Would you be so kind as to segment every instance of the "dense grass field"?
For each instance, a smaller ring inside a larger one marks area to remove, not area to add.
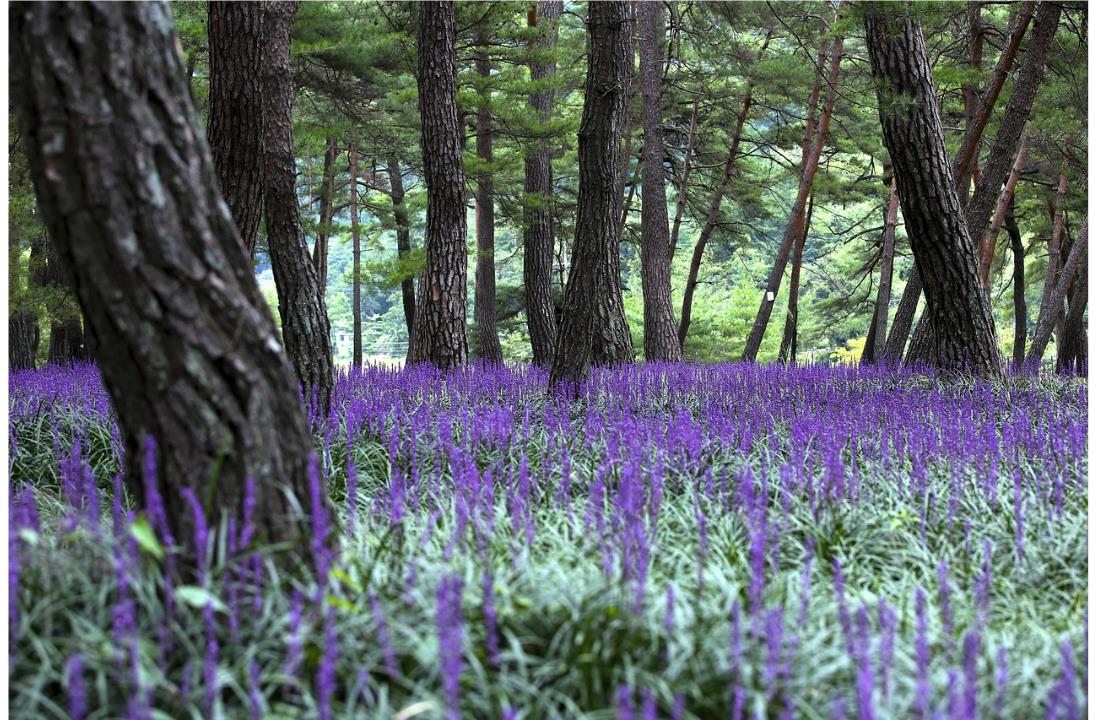
[[[1086,712],[1087,406],[1083,381],[1059,379],[951,382],[870,369],[649,365],[597,371],[574,402],[553,397],[540,370],[470,368],[444,377],[431,370],[366,369],[340,378],[336,411],[326,423],[314,419],[317,483],[326,482],[335,515],[300,498],[317,531],[308,566],[280,572],[242,523],[170,540],[119,491],[119,435],[95,367],[53,368],[10,376],[10,714],[20,718],[1044,718],[1079,718]],[[166,570],[180,547],[200,548],[204,562],[200,580],[180,586]]]

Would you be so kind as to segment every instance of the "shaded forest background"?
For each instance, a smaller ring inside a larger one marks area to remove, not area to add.
[[[824,75],[818,49],[833,36],[845,37],[832,119],[811,193],[798,297],[798,361],[857,361],[864,347],[878,293],[885,219],[890,199],[889,161],[879,128],[878,106],[859,19],[838,19],[828,3],[669,3],[662,99],[664,166],[670,219],[681,218],[672,264],[672,299],[678,319],[692,255],[723,177],[739,114],[747,108],[740,142],[700,265],[683,359],[697,362],[740,359],[799,186],[801,149],[812,91]],[[365,360],[401,361],[407,353],[408,333],[402,294],[422,267],[426,203],[416,85],[416,14],[411,3],[308,3],[302,3],[293,26],[294,134],[298,199],[313,260],[326,269],[326,298],[337,363],[350,363],[354,344],[350,150],[356,148],[361,268],[361,341]],[[570,257],[578,185],[577,132],[582,110],[587,35],[581,5],[564,5],[555,49],[529,49],[537,31],[527,3],[457,3],[456,8],[458,87],[468,185],[468,310],[470,355],[481,356],[476,325],[476,192],[488,177],[494,212],[495,311],[503,356],[507,362],[532,360],[522,281],[523,158],[542,137],[550,140],[553,192],[548,200],[556,246],[553,286],[558,309]],[[1002,356],[1012,357],[1018,307],[1029,339],[1038,315],[1059,184],[1065,178],[1062,243],[1076,235],[1087,203],[1087,40],[1083,7],[1064,8],[1026,132],[1028,152],[989,270],[990,295]],[[79,308],[51,264],[15,122],[10,124],[9,239],[10,315],[37,335],[37,362],[72,354],[79,344]],[[955,156],[965,125],[964,94],[984,88],[1007,39],[1008,22],[1016,7],[1001,3],[920,3],[915,10],[924,27],[950,156]],[[634,348],[643,348],[643,303],[640,270],[643,123],[637,52],[624,144],[628,165],[621,168],[626,209],[619,253],[624,305]],[[210,70],[206,2],[172,3],[195,104],[208,123]],[[794,263],[788,264],[757,359],[776,360],[788,314],[788,286]],[[914,262],[899,213],[889,314],[896,312]],[[1024,60],[1021,50],[982,139],[983,158],[994,136]],[[262,226],[254,267],[272,309],[278,301]],[[528,102],[532,94],[551,90],[555,100],[548,123],[541,123]],[[544,80],[530,81],[529,63],[554,59],[556,70]],[[1023,304],[1015,296],[1016,264],[1023,264]],[[405,218],[410,248],[398,251],[400,227]],[[492,143],[490,160],[477,141],[486,132]]]

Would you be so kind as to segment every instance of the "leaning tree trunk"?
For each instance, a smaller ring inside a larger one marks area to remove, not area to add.
[[[1013,259],[1013,298],[1015,319],[1014,326],[1013,365],[1018,369],[1023,363],[1026,342],[1027,328],[1027,312],[1025,292],[1025,251],[1020,230],[1014,216],[1015,196],[1010,198],[1004,222],[1005,228],[1010,237]]]
[[[813,215],[814,199],[814,194],[812,191],[808,204],[807,212],[802,234],[795,245],[792,256],[792,267],[789,285],[789,292],[787,312],[784,330],[778,354],[778,363],[792,366],[796,365],[798,329],[798,303],[802,258],[806,240],[809,234]]]
[[[663,171],[663,144],[661,134],[661,106],[662,58],[659,43],[665,32],[664,6],[661,2],[639,4],[640,79],[643,103],[644,138],[643,157],[642,230],[641,262],[644,309],[644,353],[647,361],[680,362],[681,356],[671,298],[671,253],[669,223]]]
[[[39,202],[49,232],[81,306],[102,377],[117,415],[127,454],[125,477],[130,496],[143,505],[150,496],[152,478],[144,477],[144,451],[149,437],[159,440],[155,483],[164,497],[167,527],[156,527],[182,543],[191,536],[194,522],[183,492],[190,490],[205,502],[211,528],[227,517],[251,517],[258,543],[296,542],[308,528],[286,491],[307,499],[311,438],[290,365],[278,341],[275,326],[226,203],[188,91],[168,8],[164,3],[53,3],[11,6],[11,38],[20,62],[12,65],[14,90]],[[103,107],[109,108],[110,132],[103,132]],[[245,490],[254,481],[254,495]]]
[[[362,366],[363,345],[362,338],[361,294],[361,242],[358,209],[358,167],[357,162],[358,154],[356,134],[352,129],[349,144],[350,204],[352,248],[353,257],[352,274],[352,312],[353,332],[352,365],[359,368]]]
[[[999,374],[1001,364],[989,298],[979,285],[975,247],[962,220],[957,191],[948,164],[933,82],[920,24],[899,8],[873,3],[867,7],[864,20],[868,47],[877,93],[884,139],[893,164],[901,207],[920,277],[924,284],[929,314],[936,332],[936,350],[931,358],[937,367],[987,374]]]
[[[491,122],[490,89],[491,64],[487,51],[487,38],[480,38],[480,46],[476,54],[475,64],[479,83],[479,106],[476,113],[476,153],[480,162],[480,168],[476,175],[476,240],[477,246],[474,313],[480,357],[491,364],[502,364],[503,358],[497,328],[495,266],[494,255],[495,237],[493,167],[493,142]]]
[[[1024,360],[1024,369],[1037,372],[1058,316],[1062,311],[1066,292],[1076,273],[1082,255],[1086,255],[1087,245],[1087,217],[1075,241],[1068,258],[1052,291],[1048,294],[1044,294],[1044,301],[1041,305],[1031,346]],[[1047,284],[1052,282],[1052,275],[1048,272]]]
[[[298,0],[290,2],[271,2],[266,4],[266,61],[264,87],[267,105],[264,122],[264,159],[266,166],[265,212],[270,259],[277,290],[284,342],[307,401],[317,403],[319,411],[325,415],[329,408],[334,376],[330,330],[324,295],[315,267],[311,261],[302,228],[296,190],[296,177],[292,136],[292,105],[293,91],[290,61],[290,44],[292,23],[299,4]]]
[[[324,167],[320,190],[319,207],[320,217],[312,254],[312,261],[316,270],[318,284],[321,294],[326,290],[327,282],[329,247],[333,221],[337,147],[335,135],[328,135],[325,142]]]
[[[734,170],[743,129],[752,103],[753,83],[752,78],[747,84],[742,106],[738,115],[730,146],[720,180],[712,194],[705,223],[694,246],[684,290],[678,330],[678,339],[683,351],[690,326],[692,305],[696,287],[699,282],[699,272],[703,259],[707,244],[718,222],[721,204]],[[772,37],[772,32],[768,32],[758,54],[758,60],[762,56]]]
[[[400,264],[401,277],[401,295],[408,340],[408,359],[410,355],[410,340],[413,335],[415,312],[415,298],[414,277],[406,265],[410,262],[411,246],[409,217],[404,202],[405,193],[401,168],[398,160],[394,155],[387,159],[387,168],[389,176],[393,216],[396,225],[397,257]]]
[[[1007,77],[1036,6],[1035,0],[1027,0],[1019,4],[1019,10],[1010,22],[1008,39],[976,111],[968,120],[962,143],[952,166],[952,174],[959,189],[969,184],[971,176],[975,179],[977,185],[981,185],[982,179],[978,169],[978,147],[984,130]],[[891,332],[887,339],[885,360],[896,363],[901,361],[910,332],[923,287],[920,276],[915,267],[911,272],[903,293]],[[921,332],[921,340],[931,339],[926,326]],[[965,213],[969,207],[969,202],[963,205]]]
[[[465,177],[461,148],[462,131],[456,103],[456,81],[454,9],[452,0],[421,4],[418,32],[418,81],[424,176],[427,191],[426,248],[426,266],[419,282],[409,359],[411,363],[429,362],[444,370],[464,364],[467,360],[466,281],[467,277],[466,220],[464,197]]]
[[[1006,182],[1018,152],[1026,123],[1031,113],[1036,94],[1044,76],[1048,52],[1055,36],[1061,11],[1061,5],[1049,1],[1040,4],[1031,37],[1017,78],[986,162],[982,169],[982,176],[964,212],[964,218],[969,236],[978,241],[986,231],[997,203],[1002,184]],[[907,356],[907,362],[932,362],[930,356],[935,346],[934,328],[931,324],[915,331],[915,339]],[[921,325],[930,316],[922,315]]]
[[[552,263],[555,246],[551,209],[552,192],[551,148],[548,137],[541,135],[524,158],[525,179],[523,205],[523,277],[525,290],[526,312],[534,363],[543,367],[550,366],[555,347],[558,327],[552,292]],[[530,62],[530,77],[535,89],[530,98],[530,105],[535,114],[539,134],[544,132],[554,106],[555,92],[551,84],[555,76],[554,56],[562,5],[561,0],[539,0],[535,9],[529,12],[529,26],[538,28],[536,36],[529,44]]]
[[[1072,296],[1069,301],[1069,309],[1063,324],[1063,329],[1058,342],[1057,371],[1061,374],[1070,374],[1085,375],[1087,371],[1087,361],[1085,311],[1087,303],[1087,253],[1082,253],[1074,281],[1069,285]]]
[[[885,343],[893,274],[893,266],[897,217],[899,202],[896,185],[892,179],[891,190],[885,220],[881,251],[880,283],[871,325],[865,346],[862,362],[872,364],[885,357]]]
[[[819,122],[809,149],[803,161],[799,187],[776,259],[768,277],[760,305],[745,346],[742,359],[751,362],[756,360],[781,283],[792,245],[803,232],[807,199],[810,195],[822,150],[825,143],[836,97],[840,61],[843,54],[843,39],[837,36],[832,47],[827,82],[828,88]]]
[[[263,132],[264,8],[259,2],[211,2],[208,6],[209,57],[210,67],[208,140],[222,192],[232,214],[249,257],[253,257],[261,218],[264,188],[263,167]]]
[[[629,8],[626,0],[605,0],[588,6],[588,53],[584,108],[578,136],[579,180],[576,227],[571,266],[564,296],[563,315],[550,377],[553,386],[566,382],[579,383],[590,362],[629,362],[633,355],[629,330],[623,320],[623,310],[618,271],[614,278],[612,257],[618,253],[621,200],[618,181],[621,158],[620,139],[625,118],[628,75],[632,69],[633,50],[629,22]]]
[[[998,204],[988,230],[981,238],[980,245],[980,265],[979,270],[981,285],[988,291],[990,285],[989,276],[998,236],[1011,203],[1019,177],[1027,158],[1028,150],[1026,139],[1023,139],[1010,175],[999,197]]]

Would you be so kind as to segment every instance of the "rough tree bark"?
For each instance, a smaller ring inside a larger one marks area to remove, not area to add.
[[[14,311],[9,316],[9,368],[14,371],[35,369],[37,350],[40,340],[37,313],[25,311]]]
[[[872,364],[885,356],[885,342],[891,294],[897,215],[899,207],[899,200],[896,183],[892,179],[891,192],[885,217],[881,251],[880,283],[872,320],[862,358],[863,363]]]
[[[956,179],[957,187],[963,187],[969,183],[969,177],[973,177],[977,186],[983,184],[979,169],[977,150],[984,130],[1010,70],[1036,5],[1033,0],[1028,0],[1019,4],[1019,10],[1010,22],[1008,39],[977,109],[972,118],[968,120],[962,143],[952,166],[952,175]],[[887,340],[885,352],[887,362],[897,363],[901,361],[923,288],[919,272],[914,268],[911,272],[903,293],[891,332]],[[927,335],[928,327],[919,330],[923,345],[931,348],[931,336]],[[969,201],[964,207],[965,212],[969,210]]]
[[[12,66],[17,104],[40,206],[52,240],[82,308],[104,382],[118,417],[127,454],[125,481],[131,496],[141,505],[149,498],[143,460],[146,438],[158,440],[157,481],[171,534],[180,542],[191,536],[192,515],[181,491],[189,487],[204,501],[212,528],[228,515],[243,520],[247,478],[255,481],[251,516],[259,543],[295,541],[307,530],[307,519],[296,514],[285,490],[307,499],[311,439],[293,375],[230,212],[221,195],[214,167],[191,101],[168,6],[163,3],[54,3],[14,5],[10,14],[12,49],[22,60]]]
[[[465,175],[461,150],[462,130],[456,104],[456,81],[454,9],[452,0],[421,4],[418,31],[418,82],[424,177],[427,191],[426,248],[426,266],[420,279],[416,300],[416,315],[412,331],[409,363],[429,362],[444,370],[464,364],[467,360],[466,282],[467,278],[466,221],[464,197]]]
[[[405,192],[400,164],[396,156],[390,156],[387,161],[394,221],[396,226],[397,256],[401,265],[409,262],[411,251],[410,224],[407,210],[404,204]],[[414,277],[403,268],[405,275],[401,280],[401,294],[408,339],[408,358],[410,358],[410,340],[413,335],[415,312],[415,296]]]
[[[363,350],[362,343],[361,288],[361,243],[358,207],[358,151],[355,131],[351,130],[348,153],[349,157],[351,233],[353,258],[352,273],[352,315],[353,329],[352,366],[361,368]]]
[[[491,70],[491,64],[487,49],[488,38],[481,38],[476,54],[475,65],[480,84],[479,93],[479,105],[476,112],[476,153],[482,165],[476,175],[476,242],[477,246],[474,313],[480,357],[491,364],[502,364],[503,358],[497,328],[494,247],[494,211],[493,158],[493,144],[489,85]]]
[[[1041,361],[1058,316],[1062,312],[1065,295],[1080,263],[1080,258],[1087,252],[1087,217],[1083,223],[1066,262],[1057,281],[1050,293],[1044,293],[1044,301],[1041,305],[1031,346],[1025,357],[1023,368],[1030,371],[1037,371]],[[1048,271],[1047,284],[1051,283],[1051,275]]]
[[[999,374],[1001,365],[989,299],[978,284],[976,249],[962,221],[956,186],[948,165],[932,78],[920,24],[899,7],[873,3],[866,7],[864,21],[885,143],[894,166],[897,188],[919,275],[924,283],[928,306],[927,311],[936,330],[936,351],[931,358],[936,366],[949,370],[964,370],[984,374]]]
[[[578,136],[579,180],[576,227],[571,266],[564,296],[563,314],[550,379],[553,386],[566,382],[579,383],[590,363],[629,362],[633,357],[630,333],[624,321],[618,265],[614,266],[611,258],[618,253],[621,195],[618,181],[621,162],[620,140],[627,96],[626,80],[631,70],[634,55],[629,20],[629,7],[626,0],[607,0],[588,5],[588,51],[584,109]]]
[[[334,214],[334,202],[337,148],[337,141],[335,135],[328,135],[325,141],[323,176],[321,181],[319,203],[319,223],[313,248],[312,259],[321,293],[325,292],[327,284],[329,246]]]
[[[1087,360],[1085,312],[1087,301],[1087,253],[1083,253],[1073,281],[1070,286],[1069,310],[1065,317],[1064,326],[1058,344],[1057,372],[1061,374],[1087,375]]]
[[[1025,251],[1020,230],[1014,215],[1015,199],[1013,195],[1009,201],[1004,223],[1005,228],[1010,238],[1013,257],[1013,299],[1015,320],[1014,325],[1013,363],[1016,369],[1022,365],[1025,351],[1027,330],[1027,312],[1025,292]]]
[[[315,403],[324,415],[329,408],[334,379],[330,329],[323,290],[316,269],[310,258],[301,223],[296,188],[296,177],[292,136],[292,107],[293,91],[290,61],[291,28],[300,1],[265,3],[266,58],[263,81],[266,104],[264,116],[265,208],[267,236],[272,269],[276,285],[286,351],[295,369],[307,403]]]
[[[523,207],[523,276],[525,292],[527,321],[535,364],[545,367],[551,364],[556,342],[558,326],[552,294],[552,263],[555,246],[551,208],[552,192],[551,150],[548,137],[541,135],[524,157],[525,177]],[[551,84],[556,73],[554,55],[562,6],[561,0],[540,0],[529,14],[529,26],[538,28],[536,37],[529,42],[530,76],[535,88],[529,100],[542,133],[550,118],[556,94]]]
[[[837,37],[833,42],[827,81],[827,91],[821,115],[807,155],[803,161],[799,187],[779,249],[765,286],[760,305],[745,346],[742,360],[751,362],[756,360],[781,283],[792,245],[803,232],[807,199],[811,192],[821,153],[826,140],[836,98],[840,61],[843,54],[843,38]]]
[[[1052,308],[1048,307],[1054,300],[1057,287],[1063,275],[1061,261],[1061,239],[1064,221],[1064,209],[1068,180],[1064,166],[1060,174],[1055,196],[1052,229],[1047,246],[1048,258],[1039,311],[1037,318],[1036,337],[1038,336],[1038,324],[1046,315],[1052,319],[1052,327],[1057,327],[1062,311],[1061,305],[1064,301],[1064,295],[1057,300],[1058,307]],[[1038,356],[1041,360],[1042,351]]]
[[[699,281],[699,271],[707,244],[718,222],[720,207],[733,173],[743,129],[752,103],[753,84],[752,79],[747,84],[742,107],[738,115],[727,158],[724,164],[721,178],[712,194],[705,223],[694,246],[684,290],[678,330],[678,339],[683,351],[691,322],[691,310],[696,287]],[[760,60],[771,39],[773,33],[769,32],[758,54]]]
[[[970,237],[977,240],[986,232],[999,197],[1000,189],[1011,171],[1040,84],[1045,73],[1047,55],[1057,29],[1062,6],[1049,1],[1040,4],[1024,59],[986,162],[982,169],[982,176],[964,212],[965,223]],[[925,325],[928,314],[923,314],[907,356],[907,362],[932,362],[930,357],[936,344],[933,325]],[[955,167],[961,171],[964,158],[962,147]]]
[[[659,44],[665,32],[664,5],[660,2],[639,4],[640,81],[643,103],[644,140],[643,151],[642,238],[641,254],[644,319],[644,353],[647,361],[680,362],[681,347],[678,341],[671,296],[670,259],[670,236],[663,167],[664,150],[661,133],[661,103],[662,57]]]
[[[970,39],[970,54],[968,63],[973,73],[980,71],[984,44],[985,28],[981,21],[981,11],[983,3],[978,0],[973,0],[968,7],[968,27]],[[966,125],[968,129],[973,125],[978,107],[979,88],[969,81],[963,83],[961,89],[963,108]],[[960,204],[964,207],[969,199],[970,185],[969,179],[961,183],[956,182],[959,192]]]
[[[792,268],[789,286],[788,306],[784,330],[778,355],[778,363],[795,366],[797,353],[798,317],[798,300],[802,259],[805,243],[809,233],[813,215],[814,193],[812,192],[808,202],[808,206],[803,231],[796,243],[792,255]]]
[[[254,257],[258,229],[261,221],[264,188],[263,135],[264,7],[259,2],[212,2],[208,7],[209,62],[210,66],[208,141],[224,197],[232,214],[249,257]]]

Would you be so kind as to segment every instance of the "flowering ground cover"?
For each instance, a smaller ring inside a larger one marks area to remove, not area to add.
[[[469,368],[444,377],[431,369],[367,369],[341,376],[331,419],[317,421],[314,497],[299,500],[314,525],[308,561],[285,571],[251,539],[248,520],[209,528],[200,496],[187,498],[198,528],[194,538],[167,538],[156,512],[140,515],[120,490],[120,439],[95,367],[52,368],[10,376],[11,715],[24,718],[344,717],[587,718],[1079,718],[1087,711],[1086,610],[1087,401],[1082,381],[1031,378],[943,383],[923,376],[868,369],[648,365],[596,371],[576,399],[552,396],[540,370]],[[183,582],[170,572],[176,551],[201,549],[198,577]],[[326,481],[332,507],[316,501]]]

